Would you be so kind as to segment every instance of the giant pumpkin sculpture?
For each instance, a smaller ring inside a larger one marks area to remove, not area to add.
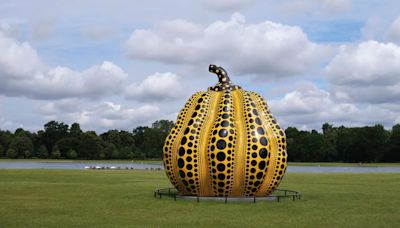
[[[279,184],[282,179],[286,169],[287,159],[285,136],[284,132],[270,112],[264,99],[258,93],[242,90],[238,85],[233,85],[224,68],[210,64],[209,71],[217,74],[219,82],[216,86],[208,88],[208,92],[196,92],[189,100],[179,114],[176,122],[176,126],[172,129],[165,142],[164,149],[164,165],[166,173],[171,182],[182,195],[208,196],[265,196],[271,194]]]

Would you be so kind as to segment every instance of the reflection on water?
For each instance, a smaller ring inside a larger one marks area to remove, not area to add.
[[[143,170],[147,169],[151,170],[158,170],[163,169],[162,163],[158,164],[130,163],[112,163],[84,162],[45,162],[25,161],[21,162],[17,161],[5,161],[0,163],[0,169],[86,169],[90,168],[95,169],[139,169]],[[318,173],[335,173],[339,172],[352,173],[373,173],[396,172],[400,172],[400,166],[366,167],[368,166],[292,166],[288,165],[287,172],[295,172]]]

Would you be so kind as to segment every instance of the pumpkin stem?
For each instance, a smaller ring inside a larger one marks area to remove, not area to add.
[[[219,82],[219,84],[225,85],[227,84],[231,84],[231,82],[230,78],[229,78],[227,73],[222,67],[211,64],[209,66],[209,72],[217,74]]]

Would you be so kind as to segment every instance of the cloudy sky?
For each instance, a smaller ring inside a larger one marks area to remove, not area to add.
[[[191,94],[197,91],[203,91],[217,82],[216,76],[208,73],[208,65],[212,63],[221,65],[229,72],[233,82],[240,85],[246,90],[256,91],[266,99],[272,111],[284,127],[293,126],[303,129],[319,129],[324,122],[349,126],[371,125],[380,123],[389,128],[396,123],[400,123],[400,2],[395,0],[300,0],[296,1],[248,0],[200,0],[196,1],[170,0],[127,1],[119,0],[74,0],[64,1],[38,0],[34,1],[4,0],[0,2],[0,129],[14,130],[19,127],[35,131],[43,128],[43,124],[51,120],[61,121],[68,124],[79,122],[83,129],[101,132],[111,129],[123,129],[130,130],[139,125],[147,125],[158,119],[175,120],[177,114]]]

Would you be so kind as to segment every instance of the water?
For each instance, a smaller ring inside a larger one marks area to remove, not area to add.
[[[163,164],[154,164],[134,163],[136,162],[128,163],[109,163],[89,162],[91,161],[83,162],[50,162],[28,161],[0,161],[0,169],[79,169],[85,169],[85,167],[95,167],[102,168],[100,167],[109,168],[113,167],[121,169],[143,169],[141,170],[150,169],[163,169]],[[318,173],[378,173],[393,172],[400,173],[400,166],[382,166],[378,167],[366,166],[292,166],[288,165],[287,172],[295,172]]]
[[[133,163],[112,163],[90,162],[91,161],[85,162],[47,162],[25,161],[21,162],[17,161],[8,161],[6,162],[0,162],[0,169],[84,169],[88,167],[95,168],[95,167],[100,168],[109,168],[113,167],[121,169],[163,169],[163,164],[155,164]]]

